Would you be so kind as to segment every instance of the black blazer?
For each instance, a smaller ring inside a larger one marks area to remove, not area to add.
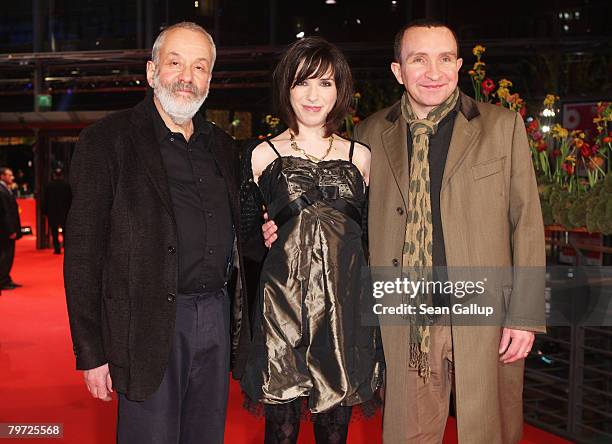
[[[6,186],[0,184],[0,237],[7,238],[13,233],[16,233],[18,239],[22,236],[21,231],[21,227],[18,204],[14,195]]]
[[[163,377],[167,364],[175,323],[178,264],[176,251],[177,233],[166,173],[159,147],[156,141],[151,111],[152,97],[150,92],[145,100],[130,110],[114,113],[82,131],[71,164],[72,203],[67,222],[64,270],[66,295],[77,369],[91,369],[109,362],[114,389],[133,400],[143,400],[157,389]],[[219,128],[213,126],[211,150],[228,187],[235,232],[239,238],[238,156],[235,141]],[[229,290],[232,303],[232,365],[235,376],[239,376],[246,357],[241,346],[250,340],[247,312],[243,271],[240,266],[238,283]],[[234,266],[241,262],[240,239],[237,239],[238,254]]]

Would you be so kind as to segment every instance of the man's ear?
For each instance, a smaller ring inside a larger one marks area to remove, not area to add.
[[[459,71],[462,66],[463,62],[463,59],[462,58],[458,58],[457,61],[457,72]]]
[[[390,66],[393,73],[398,83],[403,85],[403,82],[401,74],[401,67],[400,63],[396,62],[392,62]]]
[[[149,86],[153,88],[153,80],[155,72],[156,66],[153,61],[148,60],[146,66],[146,73],[147,79]]]

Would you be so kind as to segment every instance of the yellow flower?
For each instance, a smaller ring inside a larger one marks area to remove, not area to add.
[[[361,94],[359,92],[355,92],[353,96],[355,99],[359,99],[361,98]]]
[[[485,63],[480,61],[476,61],[478,62],[475,62],[473,69],[478,71],[479,70],[483,69],[485,65]]]
[[[512,82],[506,79],[502,79],[498,82],[500,88],[508,88],[513,86]]]
[[[499,99],[505,99],[509,96],[509,92],[508,88],[500,86],[497,90],[496,94]]]
[[[549,109],[553,107],[555,103],[559,98],[559,97],[553,94],[547,94],[543,102],[545,108],[549,108]]]
[[[470,76],[473,76],[477,73],[473,70],[469,70],[468,73]]]
[[[551,131],[553,138],[562,139],[566,138],[569,134],[568,130],[557,123],[553,127]]]
[[[280,123],[280,119],[269,114],[265,116],[265,122],[270,128],[274,128]]]
[[[568,155],[565,160],[570,162],[574,162],[576,161],[576,157],[573,155]]]
[[[474,56],[479,57],[486,51],[486,48],[484,46],[480,45],[476,45],[473,49],[473,54]]]

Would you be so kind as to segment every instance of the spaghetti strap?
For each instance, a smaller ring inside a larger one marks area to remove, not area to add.
[[[351,143],[349,153],[349,161],[352,163],[353,154],[354,150],[355,141],[353,140],[351,140]]]
[[[273,150],[276,154],[278,157],[282,157],[270,140],[267,137],[265,140]]]

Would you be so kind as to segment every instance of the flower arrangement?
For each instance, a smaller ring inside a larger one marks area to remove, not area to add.
[[[263,119],[263,123],[267,126],[267,135],[258,135],[258,139],[262,140],[273,137],[280,133],[282,130],[280,123],[281,123],[279,118],[269,114]]]
[[[352,103],[349,109],[349,113],[345,116],[344,123],[345,130],[342,135],[349,138],[353,137],[354,128],[360,121],[360,117],[356,114],[358,113],[359,103],[362,95],[358,92],[354,92],[352,99]]]
[[[543,101],[542,110],[538,116],[526,118],[526,126],[531,154],[539,186],[541,206],[545,224],[560,224],[568,229],[581,227],[585,227],[589,231],[612,235],[612,148],[612,103],[604,102],[598,104],[594,121],[597,134],[591,135],[579,130],[571,132],[555,121],[558,112],[557,105],[560,97],[549,93]],[[519,95],[511,92],[512,82],[506,79],[500,79],[497,84],[491,79],[486,77],[485,63],[481,60],[486,47],[477,44],[472,51],[477,60],[469,72],[472,82],[475,100],[496,104],[518,112],[525,118],[526,114],[526,104]]]

